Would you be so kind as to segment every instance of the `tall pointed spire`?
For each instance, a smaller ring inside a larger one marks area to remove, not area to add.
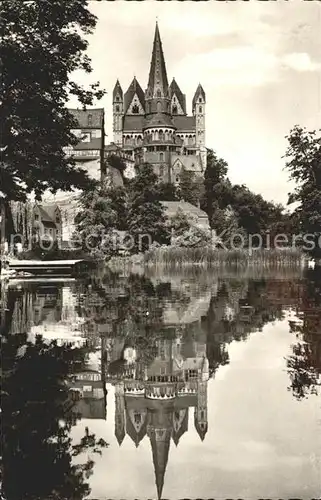
[[[168,93],[168,82],[165,62],[160,35],[159,31],[158,22],[156,22],[152,56],[150,69],[149,76],[147,92],[148,97],[152,98],[161,97],[166,97]]]

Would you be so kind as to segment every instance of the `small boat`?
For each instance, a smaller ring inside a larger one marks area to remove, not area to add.
[[[31,275],[33,274],[26,272],[22,271],[18,271],[11,269],[3,269],[1,272],[1,279],[21,279],[29,277],[33,276]]]

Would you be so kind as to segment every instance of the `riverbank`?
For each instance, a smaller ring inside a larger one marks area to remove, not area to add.
[[[134,268],[137,267],[163,267],[167,269],[193,268],[197,267],[218,269],[223,268],[229,268],[246,269],[251,267],[276,268],[280,267],[295,268],[303,268],[307,262],[307,259],[301,251],[297,250],[287,249],[283,250],[267,249],[249,251],[247,250],[232,250],[228,251],[215,248],[190,248],[163,247],[148,251],[143,254],[139,254],[126,257],[114,257],[108,261],[108,266],[113,269],[128,267]]]

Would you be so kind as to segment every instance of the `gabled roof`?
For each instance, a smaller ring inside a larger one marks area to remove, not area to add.
[[[202,170],[202,166],[200,161],[200,157],[195,155],[177,155],[173,154],[171,158],[171,163],[173,167],[177,161],[178,162],[183,165],[184,169],[188,171],[201,172]]]
[[[147,91],[148,95],[153,96],[157,86],[161,91],[163,96],[167,95],[168,91],[168,82],[165,62],[159,30],[157,21],[156,25],[154,38],[152,56],[150,68],[148,84]],[[159,81],[159,84],[156,82]]]
[[[104,108],[96,108],[92,109],[88,109],[84,110],[76,109],[69,109],[69,111],[73,116],[78,123],[79,128],[90,129],[95,129],[102,128],[104,115]]]
[[[145,97],[144,92],[141,87],[139,83],[136,79],[136,77],[135,76],[125,94],[124,99],[124,107],[125,113],[127,112],[130,105],[135,94],[137,94],[139,100],[143,108],[145,109]]]
[[[123,99],[123,92],[120,84],[118,79],[117,79],[113,92],[113,102],[118,94],[119,94],[120,98]]]
[[[180,131],[185,131],[193,133],[195,133],[196,125],[196,120],[195,116],[194,116],[173,115],[172,120],[177,129],[178,133]]]
[[[60,210],[57,204],[36,204],[36,207],[38,207],[42,223],[43,222],[50,222],[56,224],[56,218],[55,213],[58,208],[60,214]]]
[[[197,100],[200,96],[204,99],[205,102],[206,98],[205,92],[201,84],[199,84],[194,95],[192,103],[192,107],[193,109],[195,105]]]
[[[102,138],[97,138],[93,137],[89,142],[81,141],[80,141],[72,148],[75,150],[100,150],[102,147]]]
[[[176,94],[176,96],[185,114],[186,112],[186,100],[185,96],[180,89],[175,79],[173,77],[172,83],[171,81],[170,87],[172,95]]]

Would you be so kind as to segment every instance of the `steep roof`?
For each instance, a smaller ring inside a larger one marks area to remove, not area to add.
[[[90,129],[96,129],[101,128],[103,124],[104,112],[104,108],[95,108],[93,109],[88,109],[84,110],[76,109],[69,109],[69,111],[73,116],[78,123],[79,128]]]
[[[42,222],[50,222],[55,224],[56,222],[56,218],[55,213],[57,209],[58,209],[60,213],[60,210],[57,204],[36,204],[39,210]]]
[[[127,115],[124,117],[123,130],[124,132],[128,131],[142,131],[144,124],[144,120],[145,122],[144,116],[140,115]]]
[[[204,90],[201,84],[199,82],[199,84],[194,95],[192,103],[192,105],[193,109],[195,105],[198,98],[201,97],[205,100],[204,101],[206,100],[206,95]]]
[[[145,108],[145,97],[144,92],[141,87],[139,83],[136,79],[136,77],[134,77],[124,96],[124,109],[125,113],[127,112],[130,105],[135,94],[137,94],[137,95],[142,106]]]
[[[119,80],[117,79],[113,92],[113,100],[114,102],[116,97],[119,93],[120,98],[123,99],[123,93]]]
[[[185,96],[182,92],[177,83],[174,77],[170,85],[172,95],[175,94],[184,112],[185,114],[186,112],[186,100]]]
[[[195,116],[190,116],[176,115],[172,117],[172,120],[177,129],[178,133],[180,131],[184,131],[191,132],[195,133],[196,125],[196,120]]]
[[[147,91],[148,95],[152,96],[156,95],[156,90],[160,89],[163,96],[167,95],[168,89],[168,82],[165,62],[159,30],[157,21],[156,23],[155,32],[153,46],[152,56],[149,75]]]

